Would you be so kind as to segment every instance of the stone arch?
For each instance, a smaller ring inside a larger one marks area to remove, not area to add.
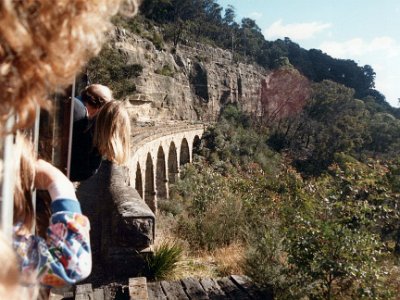
[[[146,203],[154,213],[156,210],[155,192],[154,181],[154,170],[153,161],[150,153],[148,153],[147,156],[146,160],[145,179],[145,184],[144,199]]]
[[[142,174],[139,162],[137,164],[135,180],[135,188],[138,192],[141,197],[143,198],[143,185]]]
[[[166,167],[164,150],[163,149],[161,145],[158,149],[157,155],[156,172],[156,183],[157,199],[167,199],[168,197],[168,192],[166,173]]]
[[[188,163],[190,163],[190,152],[188,143],[186,138],[183,138],[180,149],[180,166],[184,165]]]
[[[171,142],[169,149],[168,158],[168,179],[169,183],[175,183],[176,181],[176,179],[179,173],[178,165],[177,152],[176,147],[174,142]]]
[[[197,134],[194,138],[193,143],[193,154],[197,154],[198,155],[200,154],[201,140],[199,136]]]

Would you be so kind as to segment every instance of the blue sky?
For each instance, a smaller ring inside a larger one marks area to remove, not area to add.
[[[399,107],[400,85],[400,1],[396,0],[300,0],[218,0],[219,4],[225,8],[230,4],[235,7],[238,23],[244,17],[249,17],[255,20],[267,40],[274,40],[281,38],[288,37],[305,49],[317,48],[335,58],[352,59],[361,66],[370,64],[376,73],[375,85],[377,89],[386,96],[386,100],[393,106]]]

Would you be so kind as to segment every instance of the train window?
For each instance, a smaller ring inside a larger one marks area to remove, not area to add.
[[[35,123],[33,127],[25,130],[24,131],[31,140],[39,157],[44,159],[50,162],[69,176],[69,171],[70,153],[72,137],[72,123],[73,101],[71,101],[71,95],[75,95],[74,84],[63,93],[57,94],[53,96],[52,107],[51,111],[37,110]],[[0,226],[7,236],[11,236],[12,232],[13,216],[13,195],[15,167],[15,159],[13,156],[13,147],[15,147],[14,134],[8,134],[0,139]],[[14,118],[12,117],[7,121],[6,128],[11,129],[14,123]],[[33,199],[33,204],[36,208],[36,195],[34,192]]]

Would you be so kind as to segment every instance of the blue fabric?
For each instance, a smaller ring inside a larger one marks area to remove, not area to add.
[[[89,232],[90,228],[89,220],[81,214],[72,211],[80,211],[80,207],[79,202],[69,199],[60,199],[52,202],[52,210],[56,212],[52,214],[45,238],[31,234],[19,233],[22,224],[17,224],[14,228],[13,245],[19,260],[21,272],[21,281],[27,284],[36,283],[39,281],[42,286],[50,288],[63,286],[67,284],[72,285],[79,281],[88,277],[91,271],[92,263]]]
[[[81,213],[81,209],[80,204],[78,201],[69,199],[57,199],[51,203],[51,210],[53,214],[59,212],[64,212],[66,211],[74,213]]]

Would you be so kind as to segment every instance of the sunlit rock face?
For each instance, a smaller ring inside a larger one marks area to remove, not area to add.
[[[231,52],[197,43],[196,48],[179,45],[177,49],[167,50],[158,50],[150,41],[117,28],[113,34],[112,41],[113,46],[128,55],[128,64],[140,64],[143,68],[142,74],[134,79],[137,91],[127,97],[132,105],[131,114],[138,121],[147,121],[161,122],[170,120],[212,121],[217,118],[223,106],[229,103],[238,103],[247,112],[258,115],[260,114],[260,107],[261,82],[267,72],[259,66],[234,62]]]

